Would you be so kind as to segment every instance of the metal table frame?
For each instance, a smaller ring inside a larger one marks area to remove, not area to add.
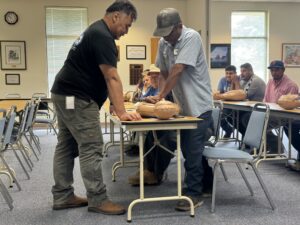
[[[116,116],[110,116],[110,119],[115,125],[120,127],[120,134],[122,134],[123,130],[134,131],[138,133],[139,141],[139,159],[140,181],[140,195],[138,199],[132,201],[128,207],[127,218],[127,222],[131,222],[132,218],[132,209],[136,204],[146,202],[166,201],[173,200],[185,200],[189,202],[190,206],[190,216],[194,218],[194,205],[191,199],[187,197],[182,195],[181,174],[181,162],[180,158],[181,154],[180,141],[180,130],[185,129],[193,129],[197,128],[197,123],[200,119],[192,117],[179,118],[168,120],[160,120],[152,118],[146,119],[139,121],[120,121]],[[177,196],[158,197],[146,198],[144,191],[144,134],[142,134],[146,131],[155,131],[158,130],[176,130],[177,142],[176,156],[177,160]],[[113,169],[113,180],[115,179],[114,174],[116,169],[128,166],[128,162],[125,162],[123,152],[124,146],[124,142],[123,135],[120,135],[120,161],[114,164]],[[129,162],[130,165],[133,162]]]

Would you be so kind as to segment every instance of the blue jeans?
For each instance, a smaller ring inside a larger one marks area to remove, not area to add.
[[[181,130],[181,147],[183,155],[185,159],[184,165],[186,173],[185,180],[185,186],[183,189],[183,194],[190,196],[199,196],[203,193],[201,192],[211,189],[212,187],[213,176],[212,169],[208,164],[207,159],[203,157],[204,146],[207,129],[212,126],[212,120],[211,111],[208,111],[197,117],[204,120],[199,121],[197,129],[185,130]]]

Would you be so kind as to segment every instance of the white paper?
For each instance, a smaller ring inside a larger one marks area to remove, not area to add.
[[[66,99],[66,109],[74,109],[75,107],[75,97],[73,96],[67,96]]]

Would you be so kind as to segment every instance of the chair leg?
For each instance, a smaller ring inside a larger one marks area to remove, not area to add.
[[[37,160],[38,162],[39,160],[39,159],[36,152],[35,151],[33,146],[32,145],[32,144],[26,135],[24,133],[23,137],[24,135],[25,139],[30,147],[35,156]]]
[[[17,179],[16,178],[15,174],[14,173],[11,169],[2,155],[1,153],[0,156],[0,157],[3,163],[10,175],[13,179],[13,180],[17,186],[17,187],[19,190],[20,191],[22,190],[20,185]]]
[[[24,165],[16,151],[14,147],[12,146],[14,145],[10,145],[14,153],[22,168],[28,179],[30,179],[30,177]]]
[[[31,170],[32,172],[32,168],[34,167],[34,165],[30,157],[30,154],[28,146],[27,149],[22,142],[21,139],[18,141],[18,147],[20,150],[21,148],[27,158],[27,159],[30,164]]]
[[[251,196],[255,195],[254,194],[253,190],[247,178],[246,177],[246,176],[243,171],[239,163],[235,163],[245,183],[249,191]]]
[[[215,203],[216,187],[217,172],[217,168],[219,164],[219,163],[220,162],[216,161],[213,167],[213,183],[212,196],[211,209],[211,213],[214,213],[215,211]]]
[[[274,209],[275,211],[276,207],[270,195],[268,190],[263,181],[257,169],[253,163],[249,163],[250,166],[252,167],[255,174],[267,198],[272,209],[273,211]]]
[[[11,211],[13,208],[13,200],[10,194],[7,189],[3,183],[1,179],[0,180],[0,192],[1,192],[3,197],[7,203]]]
[[[51,125],[50,123],[50,127],[55,131],[53,132],[57,135],[56,136],[58,135],[57,131],[52,123]]]
[[[220,168],[223,175],[225,181],[228,182],[228,178],[225,170],[222,163],[220,163]]]
[[[33,141],[39,152],[40,154],[41,152],[41,148],[34,134],[32,129],[29,129],[29,134]]]
[[[18,149],[21,153],[22,156],[28,167],[31,172],[32,170],[32,163],[29,157],[29,155],[27,155],[27,153],[25,149],[21,147],[22,146],[18,144],[20,143],[15,144],[17,145]]]

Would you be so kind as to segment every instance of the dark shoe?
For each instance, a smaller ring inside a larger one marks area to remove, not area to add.
[[[205,198],[209,198],[212,197],[212,189],[207,189],[209,190],[203,190],[202,193],[201,197]]]
[[[114,203],[109,200],[104,200],[101,204],[96,207],[88,207],[88,211],[91,212],[99,213],[107,215],[121,215],[126,213],[126,209],[122,206],[120,204]]]
[[[130,145],[126,147],[125,150],[125,154],[128,156],[138,156],[139,154],[139,146],[137,145]]]
[[[62,204],[54,204],[53,206],[53,210],[59,210],[71,208],[83,207],[88,205],[88,202],[86,198],[82,198],[75,195],[72,197],[66,202]]]
[[[153,173],[148,170],[144,170],[144,184],[147,185],[157,185],[161,183],[161,179],[160,179]],[[138,172],[134,175],[129,177],[128,180],[129,184],[136,186],[140,185],[140,173]]]
[[[179,200],[175,208],[178,211],[189,211],[190,209],[190,205],[188,201],[186,200]],[[194,208],[200,207],[203,203],[204,201],[200,198],[202,197],[190,196],[186,196],[189,197],[191,199],[194,204]]]

